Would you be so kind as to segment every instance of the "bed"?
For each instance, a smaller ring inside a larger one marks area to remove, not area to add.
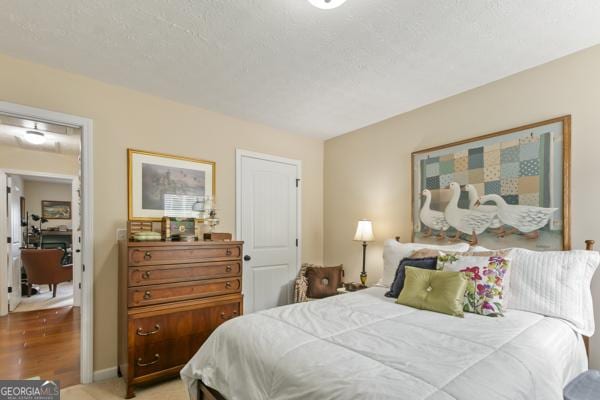
[[[535,313],[510,309],[502,319],[466,313],[464,319],[403,306],[384,296],[385,288],[374,287],[358,292],[340,295],[314,302],[295,304],[255,313],[228,321],[216,330],[180,373],[193,399],[383,399],[387,398],[440,400],[465,399],[519,399],[560,400],[565,384],[587,368],[587,355],[583,336],[575,331],[568,321]]]

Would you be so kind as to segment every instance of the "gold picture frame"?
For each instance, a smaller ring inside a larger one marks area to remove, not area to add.
[[[205,197],[208,193],[214,197],[216,193],[216,163],[211,161],[169,154],[132,149],[127,149],[128,181],[128,220],[133,221],[160,221],[165,216],[174,216],[179,217],[186,216],[181,214],[167,215],[171,211],[160,208],[158,201],[163,200],[165,193],[165,188],[156,187],[161,184],[168,185],[171,180],[178,180],[175,184],[182,193],[176,193],[172,195],[186,197],[190,201],[195,198]],[[165,184],[164,179],[170,180]],[[175,179],[171,175],[176,175]]]
[[[416,151],[411,154],[411,227],[412,241],[426,243],[434,241],[440,242],[440,236],[445,238],[446,234],[439,234],[428,237],[422,233],[424,224],[420,214],[424,205],[422,191],[436,184],[438,189],[442,190],[446,180],[450,179],[459,183],[462,187],[473,182],[458,182],[456,172],[458,168],[450,171],[443,168],[442,164],[446,159],[450,164],[453,153],[456,161],[458,152],[467,153],[467,157],[471,157],[470,149],[483,148],[483,157],[485,161],[486,147],[504,140],[516,140],[522,133],[524,137],[531,135],[532,140],[543,133],[551,132],[550,139],[546,138],[546,147],[550,146],[553,157],[544,157],[547,165],[551,165],[551,179],[550,190],[546,189],[545,197],[550,193],[552,200],[549,205],[540,200],[540,207],[557,207],[561,216],[552,220],[543,228],[547,230],[562,233],[562,238],[545,239],[548,241],[535,243],[520,231],[516,237],[519,246],[537,250],[567,250],[571,248],[570,204],[571,158],[571,115],[563,116],[446,144]],[[433,176],[432,184],[428,182],[430,170],[422,164],[435,163],[435,158],[439,158],[439,172],[437,177]],[[443,194],[438,196],[437,208],[431,201],[431,210],[445,212]],[[487,245],[490,241],[478,244],[489,248],[507,247],[507,240],[496,240],[492,246]],[[477,174],[471,174],[470,158],[468,158],[468,179]],[[449,175],[451,171],[455,175],[450,178],[442,179],[442,175]],[[500,164],[500,182],[503,177],[504,170]],[[520,186],[515,195],[518,200],[521,195]],[[487,194],[486,178],[484,177],[485,192],[479,194]],[[543,174],[545,169],[539,166],[539,175]],[[451,234],[454,227],[450,226],[447,233]],[[528,200],[535,199],[535,195],[529,195]],[[464,194],[461,194],[461,201],[465,203]],[[505,198],[505,192],[497,193]],[[436,195],[430,190],[432,198]],[[519,205],[520,201],[511,204]],[[435,181],[439,176],[439,184]],[[488,166],[482,165],[483,170]],[[520,158],[517,163],[522,162]]]

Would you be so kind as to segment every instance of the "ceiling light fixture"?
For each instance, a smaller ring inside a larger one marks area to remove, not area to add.
[[[30,130],[26,131],[25,140],[30,143],[35,145],[39,145],[43,144],[46,140],[46,139],[45,135],[41,132],[37,131],[37,121],[34,126],[34,130]]]
[[[328,10],[336,8],[342,5],[347,0],[308,0],[312,5],[316,7],[321,9]]]

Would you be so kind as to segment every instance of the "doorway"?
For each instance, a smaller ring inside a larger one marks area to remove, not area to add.
[[[80,238],[81,234],[79,206],[80,202],[79,178],[75,176],[52,174],[38,172],[34,175],[24,172],[6,174],[7,186],[7,194],[8,252],[8,312],[24,312],[64,307],[81,307],[81,259]],[[48,257],[53,257],[53,252],[59,261],[53,265],[48,262]],[[34,250],[52,250],[48,252],[32,251]],[[35,258],[38,254],[44,257]],[[31,260],[27,264],[24,259]],[[64,277],[60,280],[61,273]]]
[[[300,185],[301,161],[241,150],[236,151],[236,236],[244,241],[244,272],[243,276],[244,310],[249,313],[291,303],[293,284],[300,265],[301,228],[300,223]]]
[[[88,119],[0,101],[0,131],[0,148],[16,144],[15,149],[4,149],[4,154],[21,155],[16,157],[3,156],[0,167],[0,209],[6,210],[7,222],[0,223],[0,239],[4,244],[10,240],[9,246],[0,246],[0,287],[11,287],[11,293],[0,289],[0,325],[2,329],[2,341],[6,343],[14,327],[18,327],[29,344],[42,343],[48,338],[58,346],[51,347],[47,353],[53,355],[52,361],[43,363],[38,359],[45,353],[39,348],[37,366],[46,364],[47,368],[27,368],[29,355],[24,352],[2,357],[10,363],[16,362],[9,371],[21,370],[24,375],[10,379],[21,379],[39,376],[43,379],[60,379],[67,384],[90,383],[93,379],[92,329],[93,313],[93,275],[92,228],[93,217],[92,150],[92,122]],[[67,265],[73,264],[71,275],[57,279],[54,275],[50,284],[38,283],[28,277],[36,273],[27,273],[23,260],[37,250],[38,257],[43,251],[53,255],[52,261],[42,263],[46,281],[50,264],[56,264],[61,274],[65,272]],[[77,172],[59,173],[46,171],[43,167],[51,164],[49,155],[67,158],[70,144],[67,139],[73,132],[77,132],[75,164]],[[60,187],[61,196],[50,190],[51,186]],[[39,137],[28,140],[27,135],[38,135],[45,137],[40,143]],[[35,197],[38,191],[44,199]],[[19,360],[8,360],[17,355]],[[31,296],[28,289],[30,283],[32,288]],[[11,196],[18,191],[20,196]],[[67,330],[72,334],[64,335]]]

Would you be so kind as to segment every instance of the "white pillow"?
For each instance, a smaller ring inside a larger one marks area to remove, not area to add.
[[[512,269],[510,284],[510,292],[511,296],[509,308],[522,310],[567,320],[577,332],[590,337],[595,329],[593,310],[593,302],[591,292],[591,279],[600,261],[600,253],[582,250],[538,252],[516,248],[511,251]]]
[[[416,243],[400,243],[393,239],[389,239],[384,242],[383,258],[384,262],[383,274],[377,285],[378,286],[390,287],[393,282],[398,265],[402,259],[408,257],[417,250],[422,249],[431,249],[449,252],[466,252],[469,248],[469,244],[465,243],[459,243],[452,245],[436,245]]]

